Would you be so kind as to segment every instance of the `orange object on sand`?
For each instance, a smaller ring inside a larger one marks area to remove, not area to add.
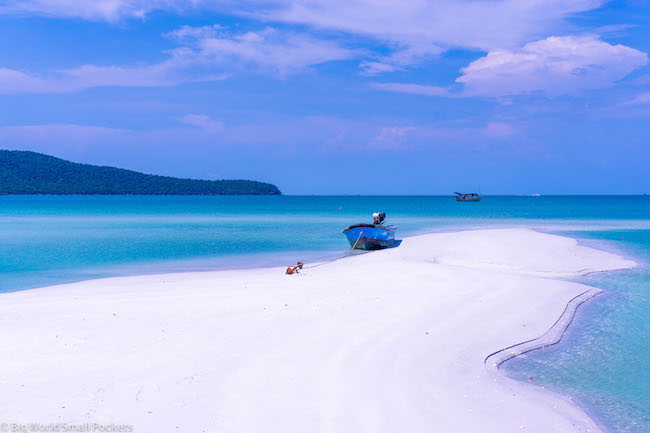
[[[291,267],[291,266],[287,268],[286,273],[288,275],[295,274],[299,273],[299,270],[303,268],[303,263],[301,262],[297,262],[297,265]]]

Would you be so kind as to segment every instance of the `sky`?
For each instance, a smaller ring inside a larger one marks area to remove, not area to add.
[[[286,194],[449,194],[453,191],[479,191],[484,194],[650,194],[650,1],[640,0],[93,0],[0,0],[0,148],[37,151],[78,162],[122,167],[155,174],[206,179],[252,179],[274,183]]]

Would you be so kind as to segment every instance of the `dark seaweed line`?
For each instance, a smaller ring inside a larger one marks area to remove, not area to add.
[[[517,356],[536,350],[552,346],[558,344],[575,318],[575,314],[580,306],[585,302],[602,293],[600,289],[591,288],[573,297],[568,301],[563,312],[549,329],[541,336],[512,345],[494,352],[487,356],[484,361],[486,368],[491,369],[492,366],[498,370],[503,363]],[[562,330],[558,337],[549,342],[543,342],[543,339],[552,332],[563,319],[566,319],[567,314],[576,301],[588,294],[591,295],[584,299],[580,300],[570,314],[568,322],[564,325]],[[530,344],[542,340],[541,343],[525,349],[513,352],[508,356],[499,360],[490,367],[490,359],[506,351]]]

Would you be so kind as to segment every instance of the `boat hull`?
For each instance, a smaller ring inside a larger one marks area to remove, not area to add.
[[[358,225],[346,228],[343,232],[346,236],[351,246],[356,249],[372,250],[386,248],[392,246],[395,240],[395,234],[396,228],[392,226],[364,225]]]
[[[480,202],[483,197],[464,198],[456,197],[456,201],[459,202]]]

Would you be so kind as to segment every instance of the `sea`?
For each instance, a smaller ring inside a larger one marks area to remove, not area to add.
[[[524,227],[577,238],[582,244],[621,254],[639,263],[636,269],[588,275],[575,281],[604,289],[605,293],[579,307],[575,320],[559,344],[515,358],[501,367],[508,376],[569,395],[611,433],[650,433],[650,196],[489,196],[479,203],[457,203],[450,196],[347,196],[0,196],[0,292],[16,291],[104,277],[205,270],[286,266],[301,260],[306,263],[338,257],[350,248],[341,230],[352,223],[371,222],[373,211],[386,211],[388,223],[398,225],[397,238],[424,233],[479,228]]]

